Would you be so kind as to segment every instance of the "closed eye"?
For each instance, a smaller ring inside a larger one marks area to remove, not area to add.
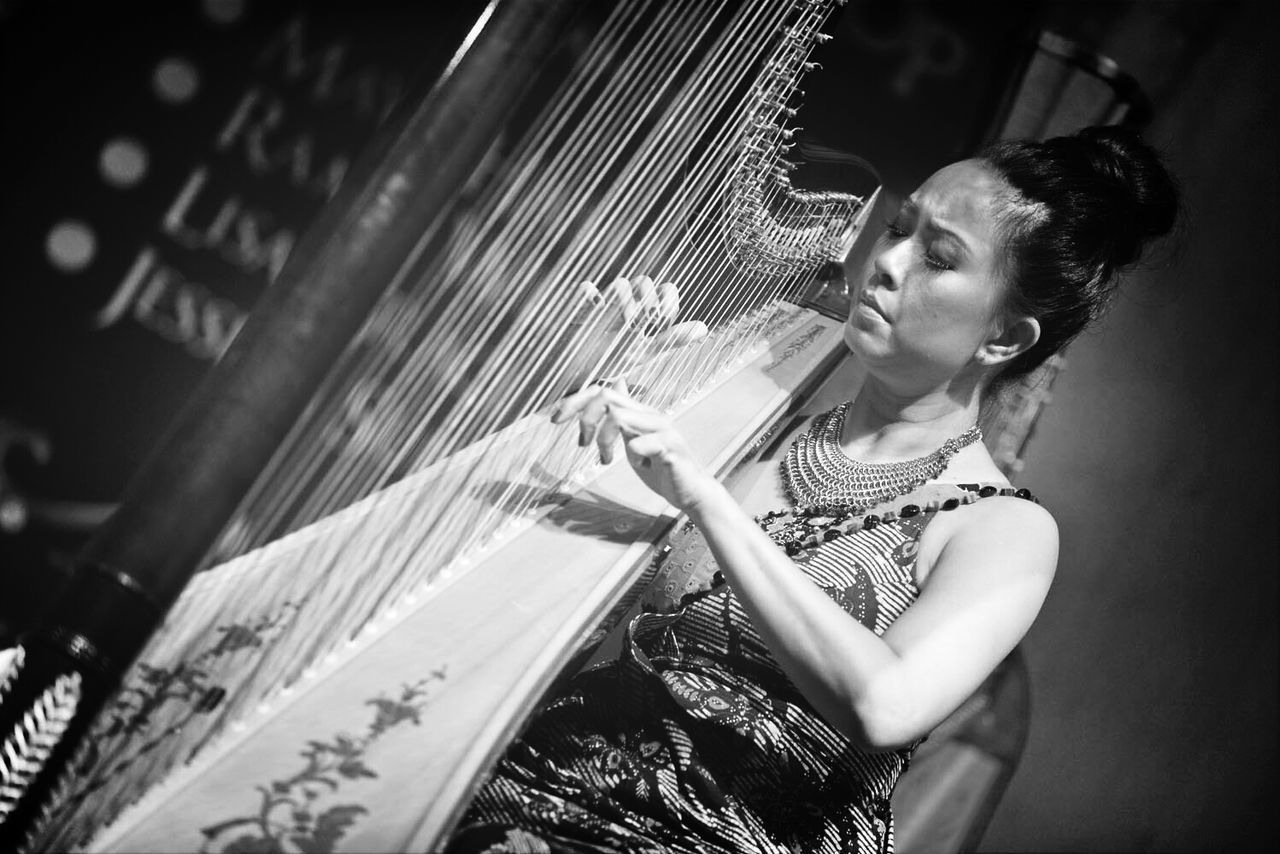
[[[900,239],[909,235],[909,231],[900,225],[893,219],[885,220],[885,232],[895,239]]]
[[[949,271],[955,269],[953,265],[929,253],[925,253],[925,262],[930,268],[940,272]]]
[[[885,232],[894,240],[904,239],[910,235],[910,230],[904,227],[895,219],[890,219],[885,221]],[[955,269],[954,265],[931,253],[926,252],[924,258],[926,265],[931,269],[938,272],[950,271]]]

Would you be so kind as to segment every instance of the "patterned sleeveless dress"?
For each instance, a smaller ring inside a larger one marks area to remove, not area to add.
[[[675,569],[665,589],[673,608],[643,611],[629,623],[619,660],[580,673],[508,749],[458,825],[448,852],[892,852],[893,828],[889,797],[915,746],[877,754],[862,752],[818,715],[776,664],[731,588],[717,571],[701,534],[688,525],[675,538],[664,569]],[[913,572],[921,534],[935,515],[996,493],[1031,498],[1025,491],[978,484],[934,484],[923,487],[865,516],[817,515],[818,510],[769,512],[757,520],[823,591],[868,629],[881,633],[919,596]]]

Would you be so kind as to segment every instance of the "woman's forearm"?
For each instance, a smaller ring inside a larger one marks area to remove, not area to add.
[[[692,521],[700,528],[717,562],[785,673],[826,720],[866,748],[881,749],[896,746],[911,737],[910,710],[903,707],[903,693],[895,682],[899,679],[898,656],[883,640],[855,620],[820,589],[785,555],[718,483],[697,504],[686,509]]]

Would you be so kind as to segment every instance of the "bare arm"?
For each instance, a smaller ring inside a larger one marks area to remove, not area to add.
[[[723,491],[688,511],[708,541],[717,561],[783,669],[823,717],[866,749],[890,749],[924,736],[973,692],[1025,634],[1044,599],[1056,564],[1057,532],[1051,516],[1036,504],[1013,498],[991,498],[954,512],[957,521],[930,574],[930,580],[917,601],[880,637],[860,624],[820,590]]]

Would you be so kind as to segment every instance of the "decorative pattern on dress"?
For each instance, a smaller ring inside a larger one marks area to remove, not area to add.
[[[670,578],[658,578],[641,614],[630,622],[621,658],[578,675],[512,745],[470,806],[450,844],[449,852],[619,851],[624,852],[889,852],[894,844],[889,797],[915,746],[876,754],[863,752],[821,718],[779,668],[713,561],[699,533],[689,525],[673,545],[666,565]],[[919,595],[913,573],[921,535],[935,515],[991,495],[1015,493],[993,486],[937,484],[923,487],[869,516],[792,511],[764,514],[758,521],[812,580],[863,626],[882,634]]]

